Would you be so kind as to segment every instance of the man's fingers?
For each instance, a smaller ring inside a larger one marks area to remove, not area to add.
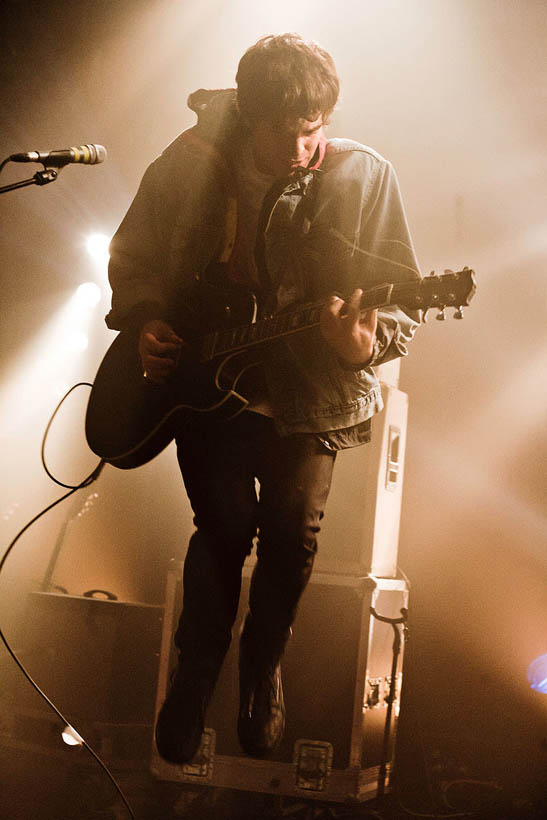
[[[377,308],[367,311],[361,315],[360,320],[361,326],[375,332],[377,324],[378,316],[378,309]]]
[[[326,306],[327,310],[331,315],[343,318],[349,316],[351,320],[355,320],[359,314],[360,308],[360,301],[363,293],[362,289],[356,289],[347,301],[343,299],[335,294],[331,295],[330,300]]]
[[[145,360],[145,364],[147,369],[162,370],[168,370],[172,368],[175,364],[175,358],[164,356],[160,356],[162,357],[146,354],[144,358]]]
[[[360,309],[360,304],[363,290],[358,288],[352,294],[347,304],[349,309],[347,313],[350,313],[354,316],[359,313]]]
[[[324,311],[328,314],[335,316],[339,315],[344,305],[344,300],[335,294],[332,294],[329,300],[324,307]]]
[[[144,345],[146,351],[159,356],[163,355],[167,355],[171,353],[176,353],[179,349],[182,342],[168,341],[162,341],[153,334],[149,332],[143,335]]]
[[[175,365],[175,361],[169,358],[149,356],[146,356],[143,361],[145,378],[156,383],[164,383],[172,373]]]
[[[162,343],[169,343],[177,345],[181,345],[183,341],[174,331],[168,328],[161,332],[154,334],[156,339]]]
[[[142,328],[139,340],[139,351],[144,377],[148,381],[160,384],[167,382],[177,363],[181,348],[184,342],[164,320],[151,320]]]
[[[321,323],[324,331],[329,337],[334,334],[353,332],[349,329],[358,325],[360,317],[360,302],[363,291],[357,288],[352,294],[347,301],[333,293],[324,308]]]

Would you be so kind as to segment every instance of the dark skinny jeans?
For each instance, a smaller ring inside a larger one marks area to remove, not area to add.
[[[310,577],[317,546],[317,536],[330,486],[335,456],[314,435],[300,434],[282,438],[277,433],[272,419],[246,410],[230,422],[216,422],[207,415],[194,415],[180,427],[177,436],[178,458],[186,489],[194,514],[195,532],[191,537],[184,568],[183,608],[175,638],[181,661],[188,674],[216,678],[230,641],[239,602],[242,566],[258,532],[257,562],[251,583],[246,633],[254,644],[257,664],[274,664],[281,655],[295,617],[299,599]],[[254,478],[260,483],[258,495]]]

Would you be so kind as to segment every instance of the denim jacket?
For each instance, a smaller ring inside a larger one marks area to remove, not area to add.
[[[245,131],[237,115],[233,90],[195,93],[189,103],[198,113],[198,124],[175,139],[146,171],[137,194],[111,244],[109,275],[113,291],[112,309],[105,319],[110,329],[136,327],[148,318],[162,317],[181,328],[180,315],[190,317],[199,309],[199,281],[217,275],[228,263],[235,238],[238,200],[230,167],[235,141],[245,138]],[[328,141],[322,164],[277,187],[268,202],[260,232],[262,287],[259,297],[261,314],[272,315],[294,305],[318,300],[335,291],[346,297],[357,287],[368,288],[385,282],[400,283],[421,278],[409,233],[396,176],[391,164],[370,148],[350,140],[333,139]],[[264,347],[266,382],[279,434],[326,433],[335,448],[350,446],[367,439],[366,421],[382,408],[381,392],[373,367],[407,353],[407,345],[420,321],[420,312],[391,305],[380,309],[373,359],[362,369],[355,369],[340,361],[316,328],[291,335]]]

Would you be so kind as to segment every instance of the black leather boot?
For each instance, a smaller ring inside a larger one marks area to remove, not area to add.
[[[266,757],[277,749],[283,737],[285,726],[285,710],[280,663],[280,658],[288,636],[288,632],[278,641],[276,646],[269,646],[260,640],[260,636],[252,635],[251,619],[249,615],[241,636],[239,664],[240,680],[240,704],[237,728],[240,744],[246,753],[254,757]]]
[[[191,761],[199,748],[203,731],[206,712],[226,653],[230,644],[233,624],[238,604],[243,552],[234,559],[229,553],[223,556],[219,551],[219,546],[201,533],[197,532],[192,536],[184,568],[184,604],[175,637],[175,644],[179,652],[179,663],[172,680],[168,694],[158,716],[156,727],[156,743],[160,755],[169,762],[182,764]]]
[[[217,675],[197,674],[188,674],[180,665],[174,674],[170,689],[158,716],[155,732],[156,743],[160,756],[171,763],[182,764],[192,761],[199,748],[204,727],[205,713],[213,692]]]

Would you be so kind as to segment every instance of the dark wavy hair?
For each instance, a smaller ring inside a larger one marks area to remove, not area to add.
[[[315,42],[303,40],[298,34],[287,34],[264,37],[248,49],[240,60],[236,77],[238,106],[241,114],[250,126],[259,121],[278,122],[295,119],[315,120],[322,113],[326,122],[335,107],[339,93],[339,79],[331,56]]]

